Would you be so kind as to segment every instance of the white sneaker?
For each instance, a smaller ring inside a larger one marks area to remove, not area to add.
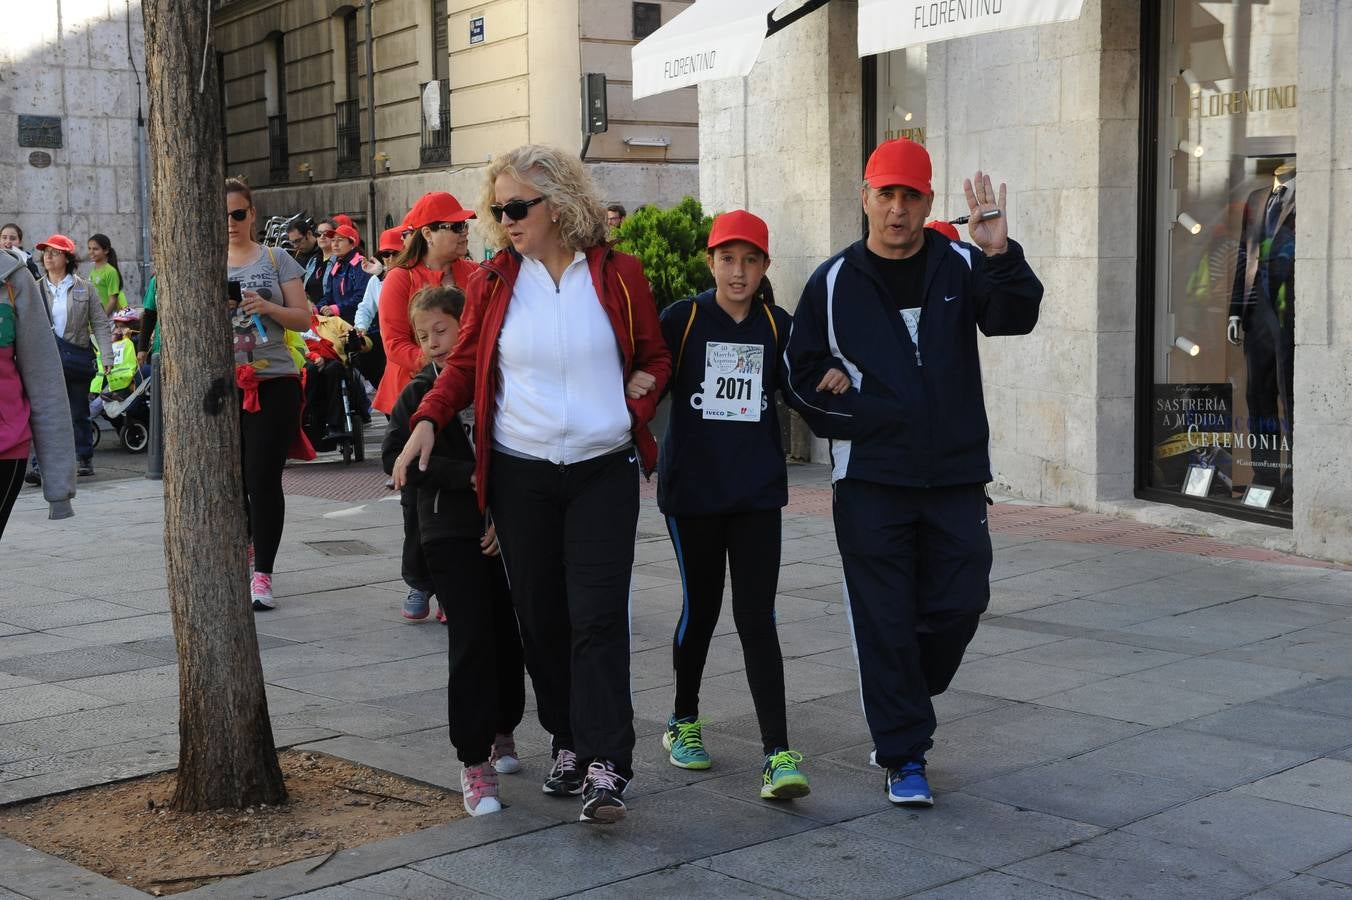
[[[272,589],[272,578],[270,574],[254,572],[251,579],[251,592],[252,606],[255,611],[275,609],[276,605]]]
[[[461,782],[464,807],[471,816],[479,816],[498,812],[502,809],[498,796],[498,776],[492,765],[486,762],[475,766],[467,766],[462,769]]]

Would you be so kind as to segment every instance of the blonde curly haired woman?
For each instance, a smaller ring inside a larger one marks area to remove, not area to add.
[[[472,402],[475,410],[476,485],[481,506],[492,510],[536,694],[541,725],[553,735],[553,765],[542,791],[555,797],[585,795],[580,821],[610,823],[625,816],[624,791],[632,772],[634,737],[630,692],[628,599],[638,513],[638,475],[654,469],[657,447],[648,427],[672,364],[660,331],[655,303],[638,260],[608,247],[604,203],[576,156],[548,146],[527,145],[501,155],[489,166],[479,209],[489,244],[503,248],[470,279],[459,343],[413,418],[414,431],[396,463],[395,484],[402,484],[410,463],[425,469],[436,429],[450,425]],[[496,795],[496,775],[477,782],[478,789]]]

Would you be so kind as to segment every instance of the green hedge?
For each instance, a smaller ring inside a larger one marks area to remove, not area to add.
[[[705,215],[699,201],[687,196],[680,204],[667,210],[650,205],[639,208],[624,220],[616,231],[616,249],[637,256],[642,262],[659,310],[678,300],[693,296],[713,286],[713,280],[706,263],[706,246],[713,218]]]

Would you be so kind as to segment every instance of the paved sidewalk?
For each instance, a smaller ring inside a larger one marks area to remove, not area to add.
[[[924,813],[888,807],[879,770],[870,767],[822,467],[794,467],[778,605],[793,744],[805,753],[813,794],[790,805],[757,800],[760,746],[738,642],[727,614],[710,654],[702,702],[715,768],[700,774],[669,767],[658,738],[672,695],[669,640],[680,609],[680,587],[665,529],[651,499],[644,500],[634,576],[633,690],[639,740],[631,816],[613,829],[576,825],[578,801],[552,801],[538,791],[548,762],[546,738],[530,712],[518,735],[524,773],[503,779],[506,811],[343,852],[310,876],[303,862],[200,889],[183,896],[281,898],[637,896],[1027,898],[1114,897],[1352,897],[1352,572],[1069,510],[1003,503],[991,511],[996,553],[993,603],[951,691],[938,700],[940,727],[930,761],[938,806]],[[169,768],[176,763],[176,678],[160,544],[162,508],[159,484],[132,479],[81,486],[76,520],[48,523],[37,490],[24,490],[0,553],[0,804]],[[370,464],[298,466],[288,472],[288,525],[276,580],[280,609],[257,617],[276,738],[452,788],[459,776],[445,733],[445,636],[439,625],[400,620],[399,510]],[[0,838],[0,897],[144,897],[137,892]]]

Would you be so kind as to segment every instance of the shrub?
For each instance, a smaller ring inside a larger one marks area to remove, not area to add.
[[[639,258],[642,262],[659,310],[678,300],[693,296],[714,286],[706,261],[706,245],[713,219],[705,215],[699,202],[688,196],[680,204],[667,210],[650,205],[641,207],[623,221],[616,232],[616,248]]]

